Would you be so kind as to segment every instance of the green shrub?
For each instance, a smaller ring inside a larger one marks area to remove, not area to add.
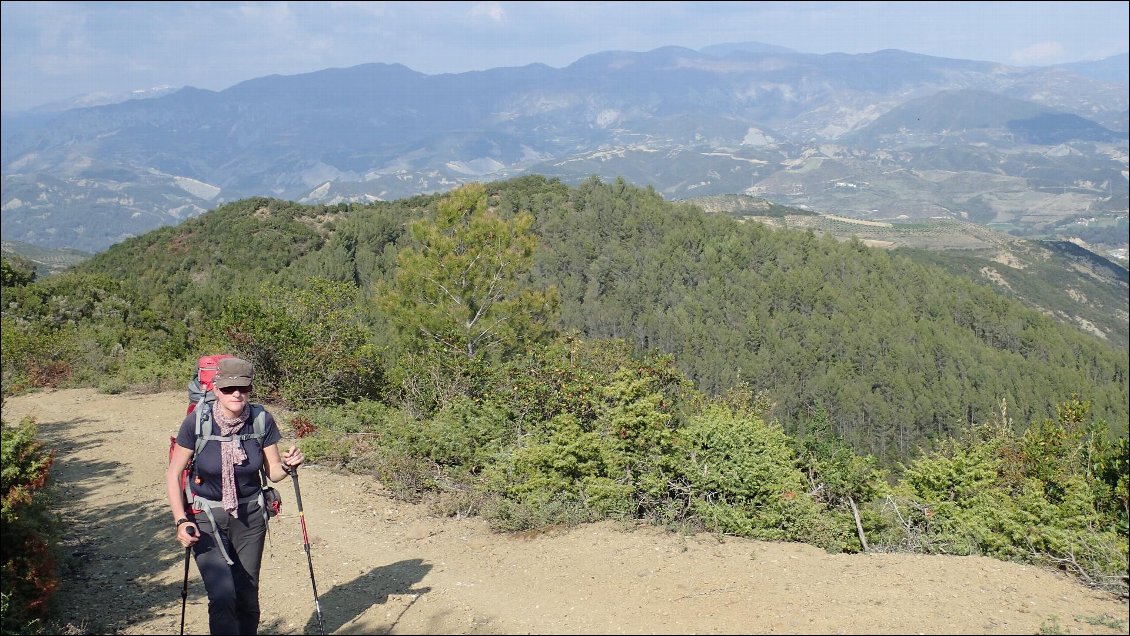
[[[571,333],[548,344],[531,348],[525,355],[510,362],[500,375],[502,383],[497,392],[524,431],[534,431],[557,416],[567,414],[574,416],[582,426],[591,427],[601,408],[602,396],[599,387],[627,361],[632,359],[631,348],[624,341],[586,341]]]
[[[371,449],[386,445],[383,439],[387,434],[388,423],[396,420],[397,412],[381,402],[369,400],[363,400],[339,405],[301,410],[292,419],[291,424],[303,452],[311,462],[349,467],[360,457],[365,456]],[[363,472],[367,468],[362,465],[357,472]]]
[[[666,503],[673,478],[675,413],[687,390],[687,383],[665,355],[634,359],[614,342],[588,345],[574,338],[562,338],[515,365],[530,372],[531,379],[513,379],[500,393],[515,416],[516,442],[512,448],[502,448],[497,460],[483,472],[485,489],[527,511],[515,518],[528,520],[543,518],[562,519],[668,517],[670,512]],[[501,503],[497,508],[509,519],[514,510]],[[521,372],[507,375],[518,378]]]
[[[4,395],[12,395],[36,388],[58,386],[70,380],[74,372],[76,362],[80,359],[76,328],[72,326],[57,328],[45,328],[43,324],[18,321],[5,314],[0,325],[0,346],[2,362],[2,382]]]
[[[863,540],[855,530],[856,513],[865,538],[869,534],[883,534],[887,529],[886,521],[870,503],[883,498],[889,493],[886,470],[879,468],[876,457],[857,455],[843,439],[835,433],[825,410],[820,406],[806,424],[800,437],[791,440],[797,453],[798,467],[806,477],[812,497],[827,507],[822,518],[827,522],[825,526],[824,546],[831,551],[861,551],[864,547]]]
[[[188,355],[189,328],[180,321],[160,318],[142,302],[128,281],[116,281],[106,276],[67,273],[18,287],[5,287],[0,291],[5,309],[2,328],[3,384],[5,395],[21,392],[30,388],[52,386],[96,386],[109,392],[117,392],[134,386],[147,390],[167,388],[169,376],[167,361],[183,359]],[[135,355],[145,356],[146,379],[139,384],[126,374],[132,369]],[[164,373],[156,376],[151,373],[165,369]]]
[[[1112,530],[1130,538],[1130,482],[1130,437],[1120,437],[1115,443],[1107,445],[1094,458],[1093,469],[1099,484],[1098,496],[1102,509],[1108,518],[1113,519]]]
[[[59,534],[59,521],[48,507],[50,492],[48,485],[49,471],[55,455],[36,439],[37,428],[33,420],[27,418],[17,427],[10,427],[0,421],[2,472],[0,487],[4,540],[0,549],[2,564],[1,576],[3,592],[2,632],[7,633],[21,633],[47,614],[50,602],[58,585],[55,548]]]
[[[417,423],[401,411],[374,400],[363,400],[339,405],[300,411],[292,420],[292,425],[301,448],[309,461],[320,464],[343,467],[355,473],[375,476],[395,497],[408,501],[419,501],[424,494],[437,490],[439,467],[424,455],[414,455],[404,451],[412,443],[404,438],[416,439]]]
[[[811,541],[823,532],[819,518],[821,508],[806,491],[805,477],[796,467],[796,457],[780,425],[771,425],[747,412],[736,412],[725,405],[711,405],[693,416],[679,433],[682,456],[679,471],[690,498],[689,508],[705,528],[713,531],[766,540]]]
[[[294,289],[264,285],[257,296],[235,298],[212,324],[213,330],[222,336],[223,349],[250,360],[256,366],[256,390],[264,397],[280,399],[296,407],[339,404],[349,401],[379,397],[385,390],[384,370],[380,362],[381,353],[370,332],[362,323],[364,312],[358,301],[358,290],[354,285],[311,277],[304,288]]]
[[[508,519],[519,509],[527,510],[518,516],[524,519],[546,518],[561,521],[563,510],[570,510],[569,517],[586,518],[628,514],[633,508],[634,485],[626,479],[614,480],[614,465],[627,463],[616,459],[616,450],[608,438],[594,431],[585,431],[574,416],[562,415],[547,423],[541,432],[526,437],[521,445],[506,453],[485,471],[484,484],[488,490],[519,506],[515,508],[500,503],[495,510],[503,512]],[[579,514],[573,508],[587,509],[591,512]]]
[[[457,468],[475,473],[480,472],[502,448],[515,442],[514,429],[505,410],[496,404],[478,401],[465,397],[458,397],[432,417],[419,423],[411,438],[404,436],[404,441],[409,442],[403,450],[413,455],[427,457],[440,465]]]
[[[499,497],[489,498],[483,508],[482,515],[493,530],[503,532],[515,532],[539,530],[555,526],[573,526],[600,519],[583,503],[563,494],[535,504]]]
[[[156,351],[145,349],[138,350],[123,350],[113,359],[103,375],[92,379],[92,383],[103,393],[120,393],[125,391],[158,392],[184,388],[195,372],[196,360],[186,360],[174,361],[162,358]]]
[[[6,256],[0,259],[0,287],[9,287],[26,285],[34,281],[36,277],[35,264],[23,257],[15,255],[11,258]]]
[[[1126,593],[1127,536],[1121,529],[1118,512],[1103,499],[1112,493],[1091,460],[1102,427],[1085,425],[1086,405],[1076,400],[1061,405],[1059,420],[1033,423],[1022,435],[1015,434],[1003,409],[1001,419],[971,429],[927,455],[915,460],[906,470],[899,489],[918,503],[914,510],[899,521],[904,528],[924,538],[923,547],[928,551],[955,554],[978,554],[1063,568],[1098,587]]]

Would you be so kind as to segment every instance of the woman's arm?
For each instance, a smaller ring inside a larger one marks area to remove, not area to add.
[[[173,517],[175,523],[188,518],[188,512],[185,508],[185,497],[180,477],[192,458],[193,450],[176,445],[172,452],[166,474],[166,480],[167,494]],[[195,528],[195,524],[190,521],[186,523],[177,523],[177,540],[186,548],[198,540],[198,535],[189,536],[184,530],[190,526]]]
[[[281,458],[280,456],[277,443],[263,448],[264,457],[268,467],[268,477],[273,482],[278,482],[290,475],[290,468],[296,468],[304,462],[304,457],[301,451],[292,445]]]

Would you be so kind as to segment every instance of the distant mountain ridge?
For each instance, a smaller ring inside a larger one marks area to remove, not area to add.
[[[970,89],[959,89],[910,100],[890,110],[865,127],[846,136],[853,141],[877,143],[876,137],[887,143],[896,143],[908,133],[930,134],[937,133],[942,135],[985,130],[1022,135],[1020,141],[1042,145],[1053,145],[1074,140],[1116,143],[1128,139],[1126,132],[1116,132],[1075,114],[1059,112],[1049,107],[980,90]],[[923,142],[919,139],[912,142],[919,145]]]
[[[541,65],[429,76],[400,65],[376,64],[249,80],[219,92],[188,88],[160,97],[72,110],[16,125],[5,114],[3,148],[3,238],[46,246],[98,251],[113,243],[247,196],[270,196],[310,203],[384,200],[451,189],[461,183],[537,173],[575,182],[594,174],[652,187],[670,199],[713,194],[750,194],[780,203],[863,218],[948,216],[1015,226],[1018,231],[1039,233],[1082,214],[1118,215],[1126,210],[1126,89],[1056,67],[1025,69],[984,62],[945,59],[891,50],[859,55],[812,55],[747,43],[694,50],[670,46],[643,53],[612,51],[589,55],[560,70]],[[1016,118],[989,117],[970,126],[976,111],[939,113],[945,105],[930,98],[954,91],[996,96],[980,100],[989,107],[1053,117],[1009,130]],[[883,126],[913,100],[926,119],[984,132],[973,137],[944,135],[941,129],[883,132]]]
[[[144,89],[139,89],[121,93],[99,92],[83,94],[68,99],[41,105],[30,111],[35,113],[58,112],[80,108],[85,108],[109,105],[139,99],[150,99],[174,93],[183,87],[162,85]]]
[[[1130,53],[1121,54],[1094,61],[1068,63],[1057,65],[1059,68],[1104,82],[1117,84],[1127,82],[1130,75]]]

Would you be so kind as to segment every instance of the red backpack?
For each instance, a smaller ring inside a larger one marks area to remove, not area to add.
[[[218,370],[219,362],[224,359],[235,357],[228,354],[217,354],[219,355],[204,356],[200,357],[197,364],[197,371],[195,376],[188,386],[189,401],[186,414],[192,413],[199,403],[214,400],[213,389],[213,380]]]

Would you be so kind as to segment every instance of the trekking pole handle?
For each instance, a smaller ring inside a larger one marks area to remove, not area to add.
[[[191,537],[191,536],[195,536],[196,532],[196,528],[193,526],[188,526],[185,530],[186,534]]]

